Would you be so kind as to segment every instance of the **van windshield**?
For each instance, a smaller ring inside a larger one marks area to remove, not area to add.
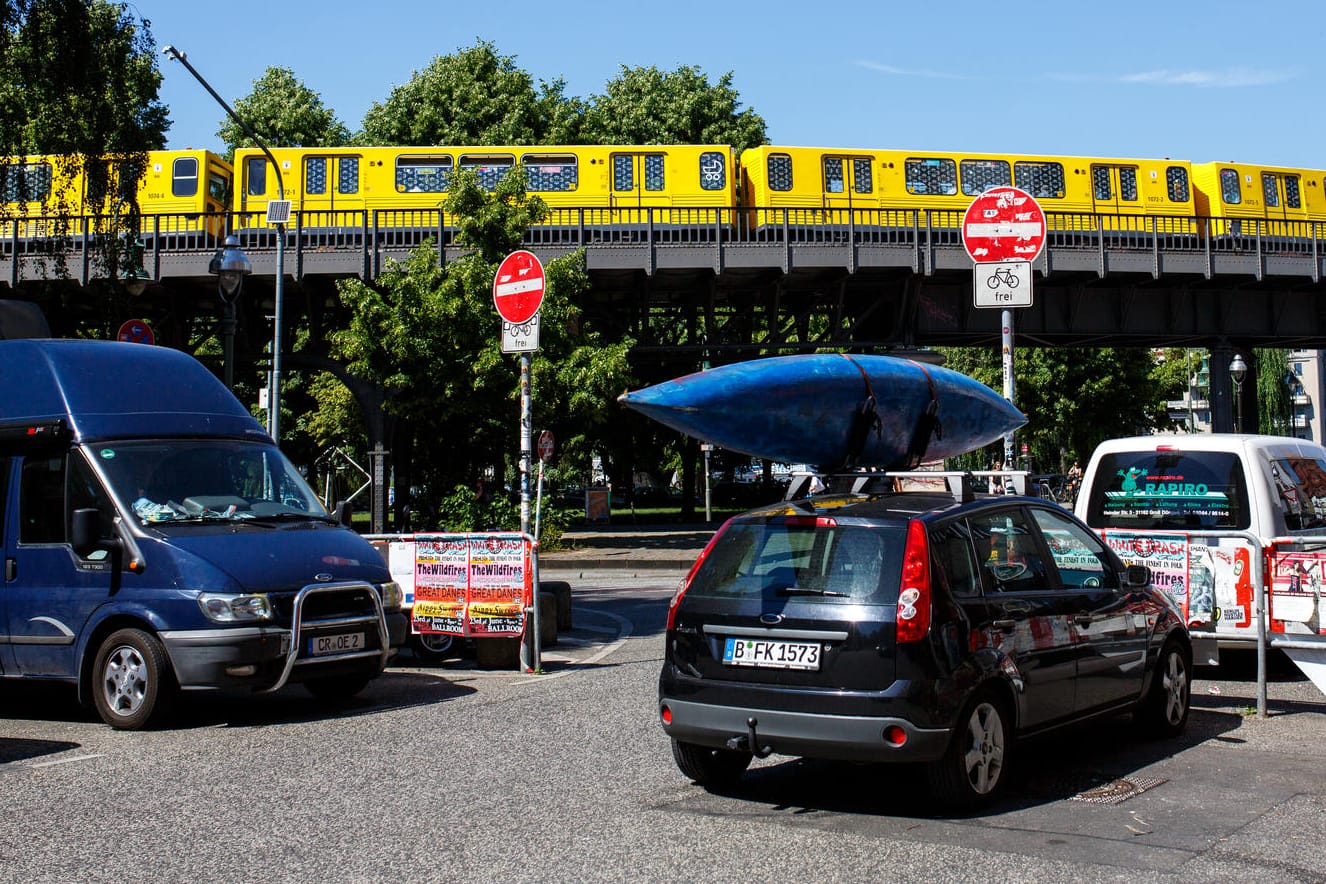
[[[1088,502],[1087,521],[1092,528],[1195,530],[1240,530],[1249,528],[1250,522],[1246,480],[1237,454],[1226,452],[1152,450],[1109,454],[1100,459]]]
[[[851,603],[896,603],[905,535],[903,527],[815,526],[815,520],[775,519],[765,521],[733,522],[703,561],[686,593],[691,598],[745,598],[780,604],[792,597],[818,597],[830,602]]]
[[[274,445],[236,440],[200,439],[174,439],[100,444],[90,447],[88,453],[105,474],[113,492],[144,523],[229,519],[242,520],[270,518],[329,518],[319,499],[282,453]]]

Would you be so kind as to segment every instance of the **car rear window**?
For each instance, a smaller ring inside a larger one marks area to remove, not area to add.
[[[1240,460],[1235,453],[1218,452],[1154,450],[1111,454],[1101,457],[1088,501],[1087,522],[1092,528],[1210,530],[1241,530],[1249,527],[1250,521],[1246,481]]]
[[[730,524],[707,555],[687,591],[687,597],[759,599],[782,602],[794,597],[823,598],[825,602],[852,604],[867,603],[895,604],[906,536],[904,526],[884,527],[828,524],[814,520],[776,519]]]

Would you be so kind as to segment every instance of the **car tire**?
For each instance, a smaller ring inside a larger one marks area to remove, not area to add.
[[[456,643],[456,636],[433,633],[421,633],[410,635],[411,648],[417,659],[425,663],[440,663],[453,656]]]
[[[372,676],[355,674],[323,677],[310,679],[304,683],[305,688],[318,700],[326,702],[337,702],[350,699],[362,691],[372,679]]]
[[[750,752],[714,748],[688,743],[673,739],[671,743],[674,760],[682,773],[701,786],[708,788],[720,788],[734,785],[753,759]]]
[[[927,766],[926,773],[933,798],[943,806],[960,809],[975,807],[993,801],[1004,788],[1008,778],[1012,744],[1011,721],[1006,705],[992,690],[979,691],[966,706],[944,756]]]
[[[140,629],[120,629],[108,636],[98,649],[93,668],[93,695],[98,714],[111,727],[122,730],[139,730],[160,722],[170,705],[175,692],[174,678],[164,646],[155,635]]]
[[[1150,688],[1137,709],[1135,719],[1143,731],[1154,737],[1165,738],[1176,736],[1184,730],[1189,715],[1192,666],[1190,652],[1177,641],[1169,639],[1162,647]]]

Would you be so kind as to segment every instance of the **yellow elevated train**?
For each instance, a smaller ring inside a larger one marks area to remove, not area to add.
[[[1212,218],[1213,234],[1247,235],[1256,231],[1244,223],[1251,220],[1283,222],[1276,227],[1294,235],[1307,236],[1306,222],[1326,222],[1326,171],[1299,169],[1242,163],[1195,163],[1192,168],[1197,195],[1196,210],[1199,216]]]

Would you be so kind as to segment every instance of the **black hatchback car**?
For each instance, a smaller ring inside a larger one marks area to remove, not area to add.
[[[934,799],[947,806],[974,806],[996,797],[1008,778],[1015,739],[1097,716],[1131,710],[1145,730],[1164,736],[1180,733],[1188,719],[1191,648],[1182,618],[1164,594],[1151,586],[1148,568],[1126,565],[1088,528],[1059,506],[1031,497],[892,491],[824,495],[758,509],[730,520],[716,533],[677,592],[669,609],[658,711],[680,770],[701,785],[722,787],[736,782],[754,757],[771,755],[924,764]]]

